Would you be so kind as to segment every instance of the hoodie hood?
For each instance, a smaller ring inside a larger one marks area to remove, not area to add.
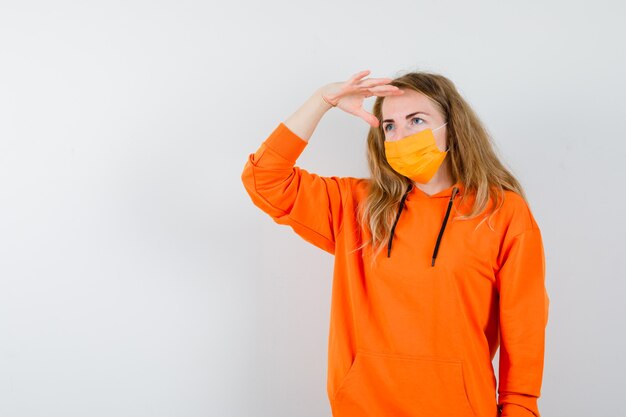
[[[435,243],[432,257],[431,266],[435,266],[435,261],[452,206],[455,198],[463,192],[464,188],[462,182],[458,182],[451,186],[432,195],[429,195],[417,187],[412,183],[410,183],[400,202],[399,209],[392,227],[388,244],[388,252],[387,256],[390,257],[394,233],[397,224],[405,204],[407,198],[413,198],[423,200],[427,200],[435,198],[446,198],[449,200],[443,221]]]

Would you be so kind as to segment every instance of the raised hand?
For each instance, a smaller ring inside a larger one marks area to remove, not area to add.
[[[363,109],[363,102],[365,98],[375,95],[378,96],[387,96],[403,94],[403,90],[391,85],[386,85],[393,79],[389,78],[376,78],[362,79],[371,72],[369,70],[365,70],[355,74],[346,81],[333,83],[324,86],[321,90],[322,99],[332,106],[337,107],[347,112],[363,119],[373,127],[379,127],[379,120],[372,114]]]

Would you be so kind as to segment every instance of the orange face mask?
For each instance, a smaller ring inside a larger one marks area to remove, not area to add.
[[[397,172],[420,183],[426,183],[430,181],[443,162],[448,151],[440,151],[436,144],[433,132],[441,128],[447,124],[447,122],[442,125],[434,129],[426,129],[396,141],[384,141],[386,158],[391,167]]]

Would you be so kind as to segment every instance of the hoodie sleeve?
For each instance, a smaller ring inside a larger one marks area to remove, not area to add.
[[[549,299],[545,284],[545,266],[544,251],[540,230],[534,227],[517,234],[512,238],[505,238],[502,249],[502,265],[497,274],[497,286],[499,293],[500,348],[499,369],[498,405],[502,410],[502,417],[540,417],[537,401],[540,396],[544,361],[545,329],[548,321]]]
[[[295,162],[308,143],[293,132],[281,121],[276,128],[254,153],[249,155],[241,177],[245,188],[254,204],[270,216],[276,223],[290,226],[303,239],[332,254],[335,252],[335,239],[341,229],[343,202],[349,191],[348,177],[322,177],[295,166]]]

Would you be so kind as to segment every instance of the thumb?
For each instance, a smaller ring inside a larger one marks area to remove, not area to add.
[[[354,114],[359,117],[360,117],[373,127],[378,127],[379,125],[379,121],[377,117],[363,109],[362,107],[359,107],[355,112]]]

